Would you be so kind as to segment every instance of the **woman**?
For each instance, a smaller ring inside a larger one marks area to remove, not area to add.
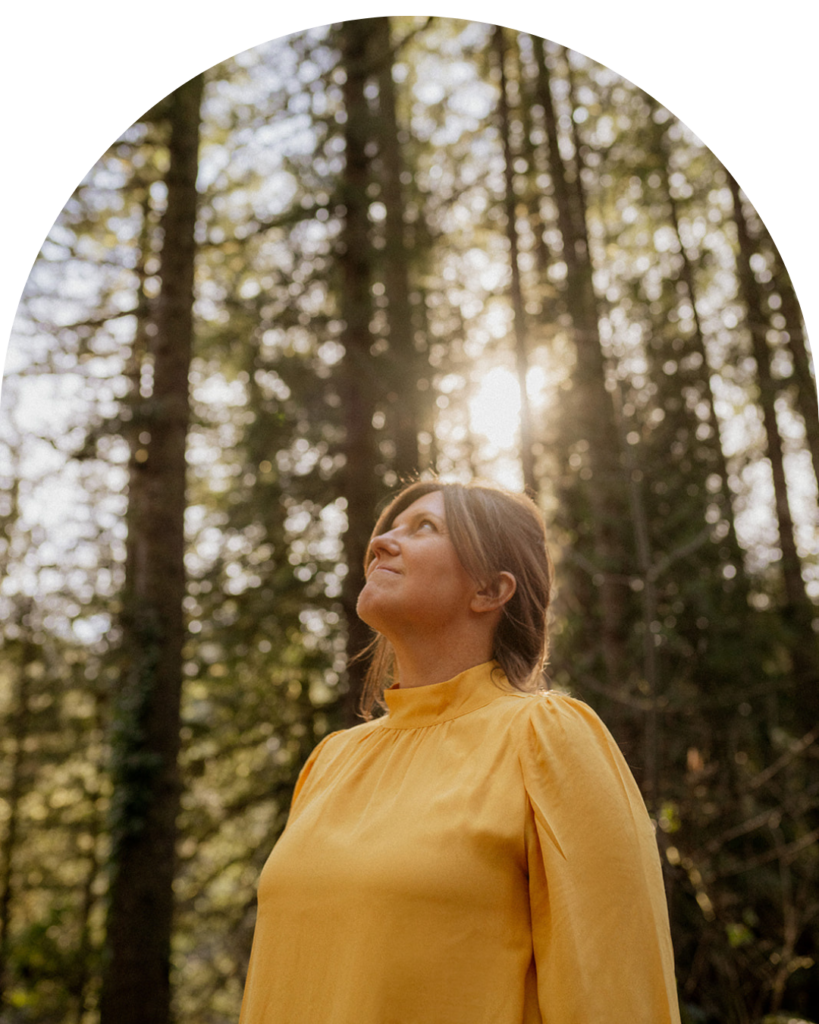
[[[586,705],[560,694],[537,692],[546,655],[551,572],[542,519],[531,500],[492,488],[421,481],[404,488],[381,515],[369,546],[357,613],[378,633],[365,701],[385,701],[388,714],[326,737],[311,755],[298,779],[288,824],[261,874],[257,923],[240,1024],[679,1024],[672,955],[660,864],[651,823],[627,765],[604,725]]]

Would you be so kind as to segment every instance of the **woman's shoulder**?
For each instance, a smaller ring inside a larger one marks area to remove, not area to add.
[[[517,751],[527,791],[542,795],[573,794],[580,807],[593,791],[600,799],[621,802],[623,798],[645,817],[645,809],[630,768],[611,733],[599,715],[585,702],[560,691],[547,691],[531,695],[517,721]]]
[[[530,713],[557,721],[582,721],[602,724],[601,720],[591,706],[584,701],[562,690],[551,689],[538,691],[530,695],[533,699],[530,704]]]
[[[585,702],[561,690],[543,689],[532,692],[510,691],[504,695],[509,699],[504,702],[506,710],[520,722],[530,726],[534,725],[550,730],[605,727],[596,712]]]
[[[515,733],[516,744],[522,758],[534,758],[541,760],[548,752],[557,758],[564,759],[587,755],[593,749],[607,756],[615,744],[607,727],[595,711],[583,701],[559,690],[542,690],[531,693],[522,693],[516,708],[511,700],[506,703],[513,715],[511,727]]]
[[[317,776],[325,776],[328,769],[332,775],[334,764],[337,765],[344,760],[353,747],[378,725],[376,719],[350,728],[332,731],[323,737],[310,753],[299,774],[294,791],[293,800],[294,802],[317,768]]]
[[[335,755],[358,744],[372,732],[379,727],[380,719],[371,719],[346,728],[336,730],[327,734],[314,749],[309,760],[314,760],[322,753]]]

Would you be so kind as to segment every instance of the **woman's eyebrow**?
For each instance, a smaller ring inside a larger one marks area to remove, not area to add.
[[[442,525],[446,524],[444,518],[432,511],[418,510],[411,515],[405,522],[415,523],[422,519],[431,519]],[[400,514],[392,523],[391,529],[397,525],[402,525],[398,520],[402,518]]]

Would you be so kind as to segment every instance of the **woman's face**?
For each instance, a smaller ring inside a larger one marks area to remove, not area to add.
[[[447,529],[443,492],[435,491],[421,497],[396,516],[388,531],[371,539],[365,585],[358,598],[357,611],[362,620],[392,641],[428,637],[437,632],[451,629],[454,624],[470,616],[470,605],[478,587],[460,563]]]

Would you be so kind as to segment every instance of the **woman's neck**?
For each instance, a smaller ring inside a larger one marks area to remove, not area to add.
[[[451,679],[470,668],[490,660],[492,656],[491,638],[474,638],[452,638],[448,643],[434,644],[430,643],[407,645],[393,643],[396,667],[396,678],[400,688],[410,688],[434,684]]]

